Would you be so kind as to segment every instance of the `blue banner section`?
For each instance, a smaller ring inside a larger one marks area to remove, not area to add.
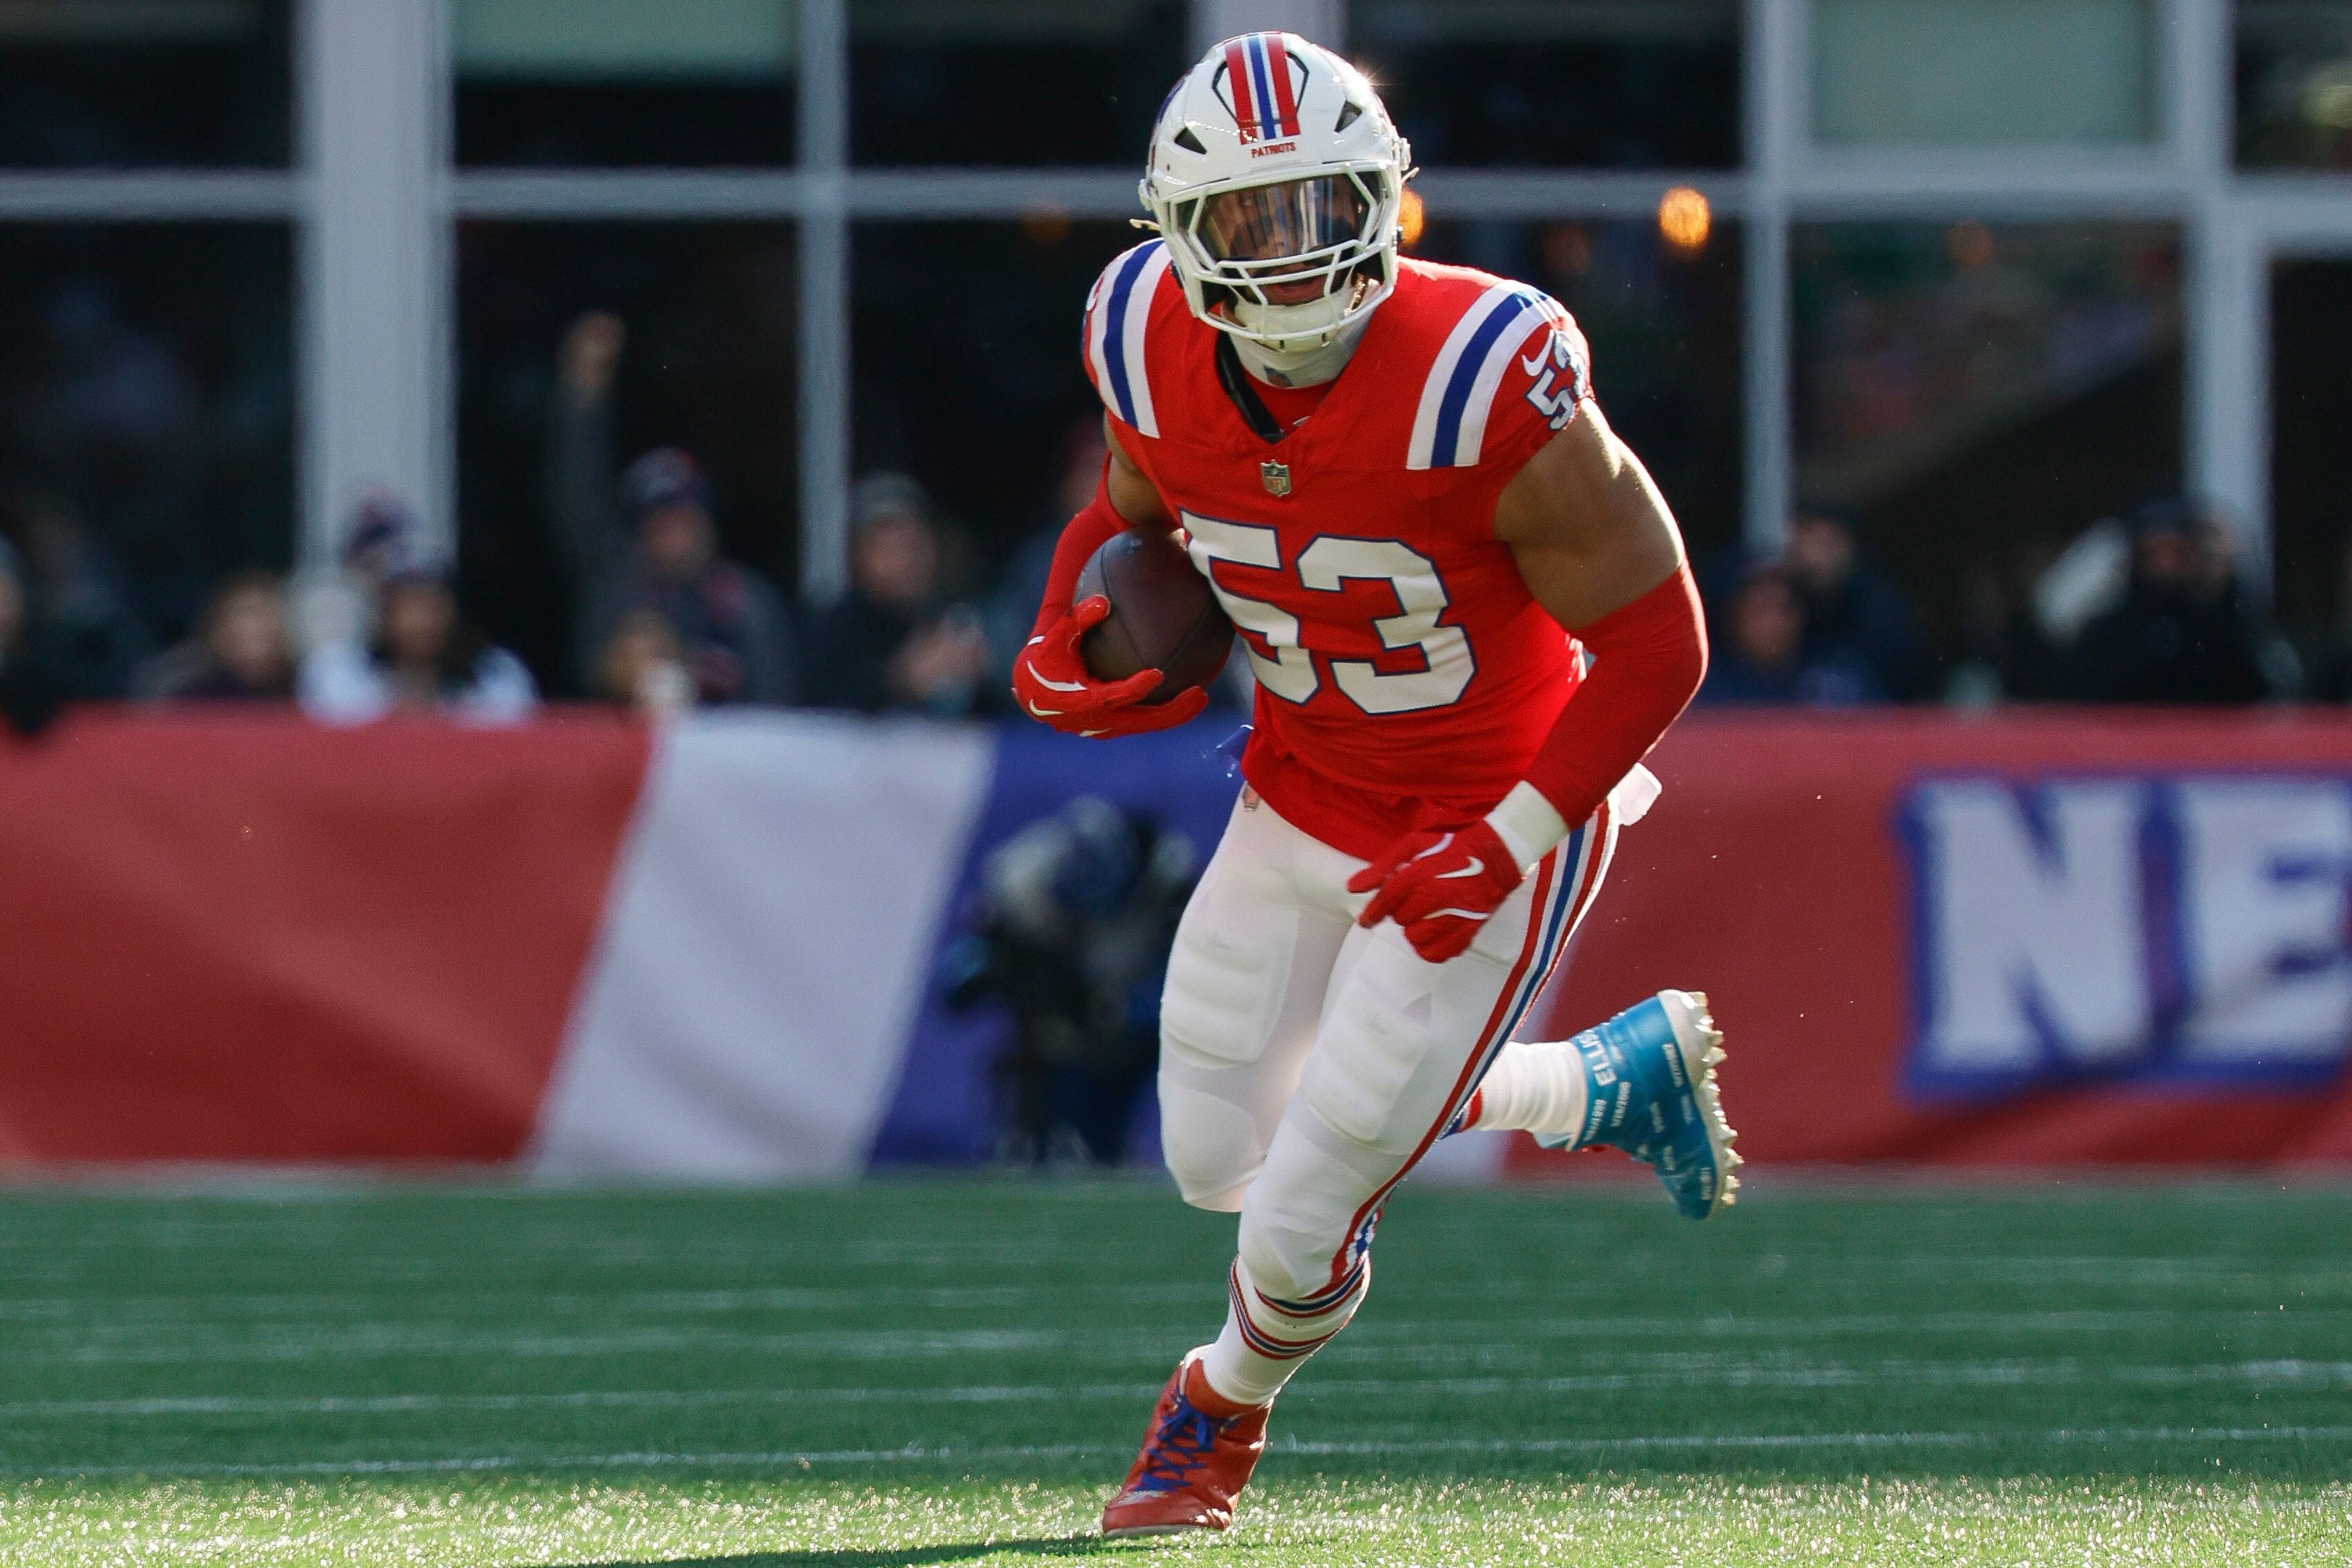
[[[1009,1080],[1007,1056],[1016,1038],[1013,1013],[1001,994],[971,995],[965,954],[986,919],[990,859],[1025,831],[1058,816],[1085,825],[1086,813],[1071,814],[1073,804],[1090,797],[1117,809],[1143,836],[1180,835],[1190,843],[1197,869],[1213,853],[1240,784],[1224,747],[1238,725],[1234,714],[1213,713],[1177,731],[1104,742],[1077,740],[1030,724],[1007,727],[1000,737],[992,783],[935,934],[935,958],[891,1101],[879,1124],[870,1158],[877,1164],[967,1164],[992,1159],[1003,1150],[1022,1086]],[[1125,1159],[1157,1164],[1156,1103],[1146,1091],[1136,1096],[1137,1121],[1129,1131]],[[1086,888],[1064,889],[1083,903]]]

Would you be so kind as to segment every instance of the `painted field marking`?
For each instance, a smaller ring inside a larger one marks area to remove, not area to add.
[[[520,1455],[245,1464],[0,1468],[0,1476],[28,1479],[248,1478],[384,1475],[545,1469],[794,1468],[898,1463],[954,1464],[1127,1455],[1129,1445],[1042,1445],[981,1447],[921,1447],[874,1449],[688,1452],[634,1451],[591,1455]],[[1856,1432],[1506,1440],[1444,1439],[1369,1442],[1272,1441],[1268,1452],[1306,1458],[1405,1456],[1452,1453],[1509,1455],[1664,1451],[1717,1451],[1946,1447],[2037,1442],[2056,1447],[2137,1443],[2220,1444],[2352,1441],[2352,1426],[2243,1428],[2064,1428],[2036,1432]]]
[[[269,1415],[404,1415],[574,1408],[700,1408],[808,1405],[941,1405],[1144,1400],[1159,1391],[1157,1383],[1090,1384],[971,1384],[906,1388],[654,1389],[464,1394],[440,1394],[309,1396],[191,1395],[0,1403],[0,1420]],[[2181,1367],[2135,1366],[2087,1369],[2072,1363],[1902,1363],[1878,1368],[1728,1365],[1559,1376],[1318,1380],[1299,1389],[1312,1397],[1358,1399],[1438,1394],[1460,1397],[1716,1387],[2036,1386],[2105,1382],[2161,1385],[2233,1381],[2307,1388],[2352,1387],[2352,1363],[2280,1361]]]
[[[716,1331],[654,1326],[602,1333],[527,1334],[473,1331],[409,1320],[317,1326],[277,1323],[200,1325],[184,1333],[83,1322],[47,1337],[78,1342],[58,1350],[39,1346],[39,1334],[13,1335],[5,1358],[13,1365],[320,1361],[408,1354],[444,1359],[476,1357],[578,1357],[711,1349],[864,1359],[1049,1350],[1100,1361],[1158,1359],[1159,1347],[1139,1345],[1130,1323],[1118,1334],[1012,1327],[955,1330]],[[2014,1312],[1990,1309],[1912,1315],[1899,1313],[1762,1317],[1725,1313],[1677,1321],[1674,1330],[1684,1341],[1762,1338],[1792,1341],[1894,1333],[2107,1334],[2123,1330],[2212,1323],[2244,1327],[2352,1315],[2351,1304],[2300,1307],[2284,1319],[2252,1307]],[[1360,1323],[1329,1353],[1341,1361],[1367,1355],[1441,1358],[1465,1348],[1486,1352],[1563,1341],[1621,1338],[1656,1342],[1660,1320],[1645,1316],[1520,1321],[1465,1339],[1460,1321],[1374,1321]]]

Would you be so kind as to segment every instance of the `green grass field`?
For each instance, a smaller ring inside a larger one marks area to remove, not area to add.
[[[1383,1225],[1375,1291],[1357,1323],[1293,1384],[1237,1529],[1210,1543],[1102,1545],[1087,1538],[1171,1363],[1217,1323],[1231,1222],[1188,1212],[1153,1185],[907,1184],[792,1194],[286,1190],[245,1197],[24,1193],[0,1199],[0,1554],[6,1564],[1005,1564],[1073,1556],[1208,1558],[1255,1564],[2343,1563],[2352,1561],[2352,1194],[2249,1186],[1791,1190],[1763,1181],[1723,1220],[1684,1225],[1654,1191],[1406,1192]]]

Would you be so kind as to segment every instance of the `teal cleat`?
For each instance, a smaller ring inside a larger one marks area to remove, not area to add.
[[[1573,1133],[1538,1134],[1538,1142],[1549,1148],[1616,1147],[1654,1169],[1680,1213],[1688,1219],[1706,1219],[1736,1199],[1740,1158],[1731,1146],[1737,1138],[1722,1110],[1713,1069],[1724,1058],[1723,1045],[1703,994],[1667,990],[1562,1043],[1582,1065],[1589,1092],[1583,1125]]]

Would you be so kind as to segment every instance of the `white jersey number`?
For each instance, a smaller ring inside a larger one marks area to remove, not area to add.
[[[1307,590],[1339,593],[1349,581],[1386,582],[1396,595],[1401,614],[1371,622],[1384,647],[1394,651],[1419,648],[1426,667],[1419,670],[1383,673],[1371,661],[1330,659],[1331,676],[1340,690],[1368,714],[1392,714],[1445,707],[1458,701],[1476,671],[1475,659],[1462,628],[1439,623],[1451,602],[1433,561],[1398,541],[1322,536],[1310,542],[1295,562],[1296,579]],[[1320,689],[1321,676],[1313,655],[1301,647],[1298,618],[1275,605],[1240,594],[1215,578],[1214,562],[1281,570],[1278,533],[1275,528],[1207,518],[1187,511],[1181,513],[1196,565],[1209,578],[1230,619],[1248,636],[1244,640],[1258,682],[1282,700],[1304,704]]]

